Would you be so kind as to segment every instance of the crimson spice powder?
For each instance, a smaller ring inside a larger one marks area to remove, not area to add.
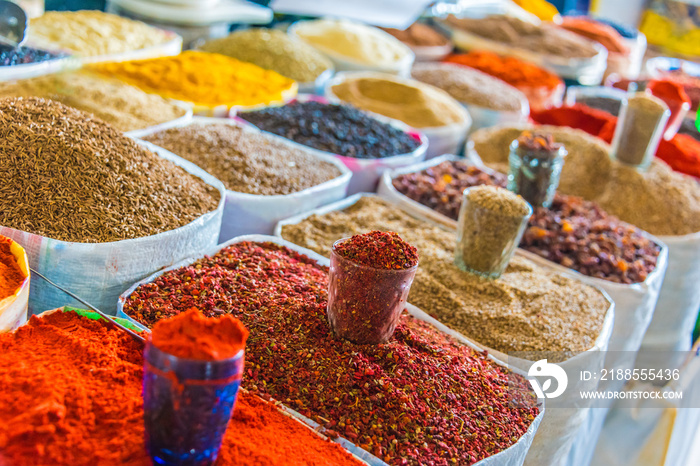
[[[418,254],[416,248],[402,240],[398,234],[394,232],[372,231],[365,234],[352,236],[349,240],[338,243],[334,248],[335,252],[342,257],[362,265],[383,269],[392,269],[397,270],[410,268],[418,264]]]
[[[471,464],[510,447],[526,432],[539,410],[527,381],[492,362],[485,353],[477,352],[409,315],[403,315],[392,339],[385,345],[358,345],[334,339],[326,320],[328,269],[305,256],[273,243],[242,242],[226,247],[212,257],[205,257],[188,266],[170,271],[137,288],[126,301],[123,311],[149,327],[159,320],[197,306],[207,316],[233,314],[250,330],[246,351],[245,387],[265,397],[273,397],[325,426],[331,433],[343,436],[391,464]]]

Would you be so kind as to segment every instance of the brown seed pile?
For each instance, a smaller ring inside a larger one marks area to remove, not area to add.
[[[157,95],[148,93],[120,81],[106,79],[82,72],[71,72],[44,76],[10,83],[0,83],[0,97],[39,97],[54,100],[83,111],[91,113],[122,131],[130,131],[146,128],[184,116],[185,110]]]
[[[294,193],[323,183],[341,175],[340,170],[332,164],[322,160],[301,149],[294,148],[263,134],[246,131],[236,126],[222,123],[210,124],[195,123],[184,127],[170,129],[150,135],[145,139],[174,153],[192,162],[221,180],[228,190],[257,195],[284,195]]]
[[[543,22],[539,26],[512,16],[502,15],[491,15],[484,18],[459,18],[451,15],[445,20],[449,25],[487,39],[502,43],[513,47],[547,55],[568,58],[593,58],[597,53],[593,42],[555,25]]]
[[[445,91],[458,101],[498,111],[521,111],[526,98],[522,92],[502,81],[478,70],[459,65],[444,63],[419,63],[412,68],[412,77],[417,80],[437,87]]]
[[[646,171],[640,171],[635,168],[614,162],[609,156],[610,146],[582,131],[564,127],[540,126],[541,130],[551,134],[566,147],[568,152],[559,183],[559,192],[580,197],[597,203],[605,211],[654,235],[685,235],[700,231],[700,185],[694,178],[673,171],[662,161],[656,157]],[[479,130],[471,136],[476,151],[487,165],[504,173],[508,173],[508,156],[510,144],[524,129],[507,127]]]
[[[417,248],[421,259],[408,299],[412,303],[458,331],[484,345],[502,352],[525,351],[556,351],[559,358],[591,348],[601,329],[608,304],[603,295],[596,289],[548,271],[521,257],[514,257],[501,277],[496,280],[484,279],[460,270],[453,263],[455,234],[415,219],[391,204],[376,198],[365,198],[343,211],[311,216],[298,224],[285,226],[281,235],[286,239],[328,257],[334,240],[373,230],[394,231]]]
[[[0,180],[0,225],[65,241],[99,243],[149,236],[183,226],[217,207],[220,196],[217,190],[168,161],[143,148],[112,127],[86,113],[71,108],[57,102],[36,98],[9,98],[0,100]]]

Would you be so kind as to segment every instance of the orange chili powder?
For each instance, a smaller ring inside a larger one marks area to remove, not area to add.
[[[564,17],[561,24],[563,28],[582,36],[602,44],[609,52],[625,54],[629,53],[629,48],[625,43],[624,38],[611,26],[586,17]]]
[[[162,351],[181,358],[211,361],[232,358],[245,347],[245,342],[248,336],[248,331],[241,322],[230,315],[224,315],[219,318],[209,318],[205,316],[195,308],[191,308],[185,312],[171,318],[159,320],[153,328],[151,337],[153,345]]]
[[[502,57],[492,52],[486,51],[474,51],[466,54],[453,54],[447,57],[444,61],[474,68],[498,78],[516,87],[545,87],[548,89],[553,89],[560,85],[562,82],[556,75],[546,70],[528,62],[512,57]]]
[[[16,259],[12,253],[10,247],[11,242],[8,238],[0,237],[0,300],[8,297],[14,294],[16,290],[20,287],[26,278],[22,272],[18,264]]]
[[[34,316],[14,333],[0,333],[0,466],[24,465],[114,465],[146,466],[152,464],[144,447],[144,426],[141,390],[143,361],[142,346],[126,334],[102,321],[91,320],[72,312],[57,312],[40,318]],[[309,429],[279,412],[273,405],[247,393],[240,392],[233,417],[224,438],[217,466],[287,464],[310,465],[348,465],[357,466],[361,464],[338,445],[320,438]]]

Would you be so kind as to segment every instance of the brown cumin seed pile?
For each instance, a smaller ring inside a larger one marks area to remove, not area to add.
[[[0,218],[0,225],[65,241],[94,243],[115,241],[153,235],[183,226],[217,207],[220,196],[216,189],[170,162],[143,148],[114,128],[88,114],[53,101],[36,98],[9,98],[0,100]]]

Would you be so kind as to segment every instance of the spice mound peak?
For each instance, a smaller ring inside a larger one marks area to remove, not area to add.
[[[521,217],[528,214],[530,208],[525,200],[520,196],[500,187],[492,186],[477,186],[469,189],[468,199],[481,207],[502,215],[509,217]]]
[[[369,267],[398,270],[411,268],[418,264],[418,254],[416,248],[401,239],[397,233],[393,232],[372,231],[368,233],[353,236],[349,239],[334,246],[334,251],[341,257]]]
[[[158,321],[152,330],[152,344],[162,351],[181,358],[210,361],[214,361],[232,358],[244,348],[248,335],[248,331],[240,321],[230,315],[224,315],[219,318],[204,316],[198,309],[193,307],[174,317]]]

